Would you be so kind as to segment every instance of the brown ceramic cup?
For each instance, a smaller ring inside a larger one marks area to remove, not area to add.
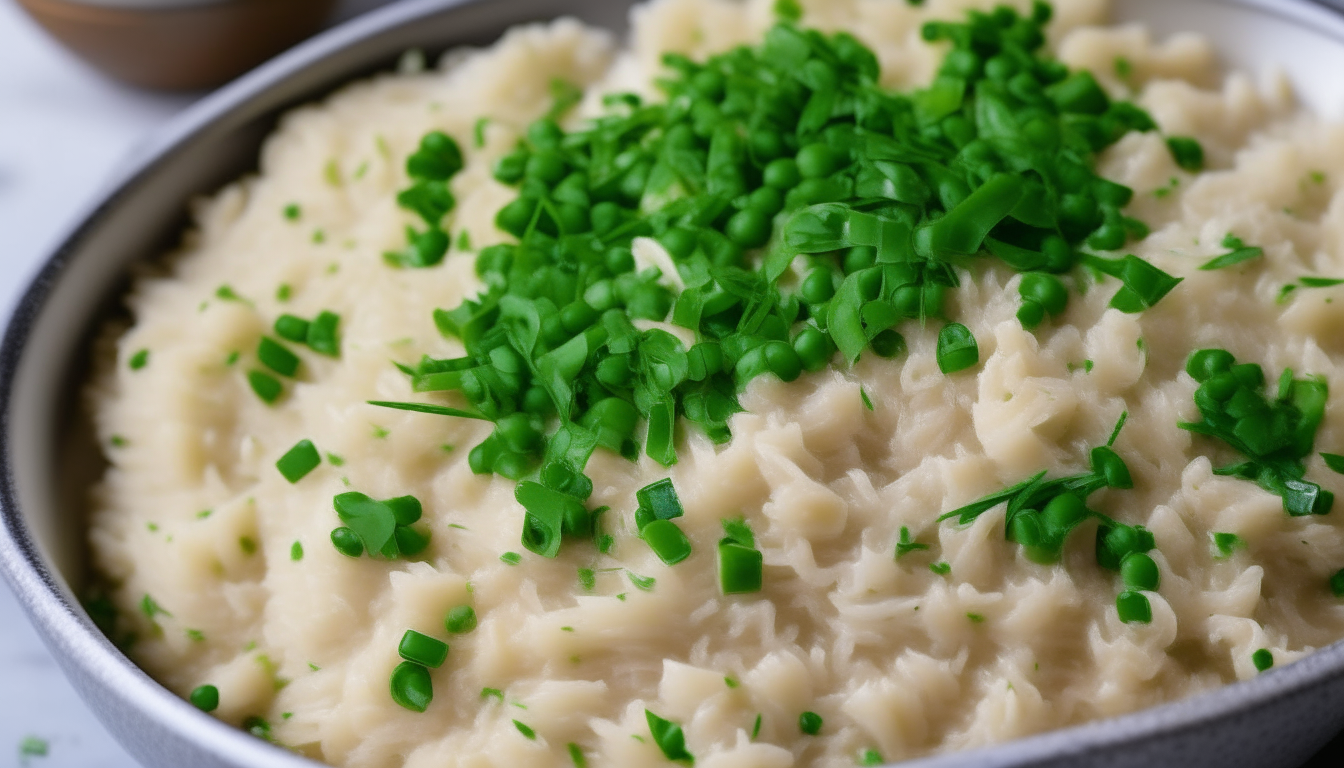
[[[143,87],[170,90],[195,90],[221,85],[316,31],[331,12],[335,0],[18,0],[19,4],[52,35],[93,66],[117,79]]]

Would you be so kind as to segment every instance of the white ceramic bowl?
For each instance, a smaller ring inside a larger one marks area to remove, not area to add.
[[[491,42],[510,24],[567,14],[620,31],[629,0],[408,0],[355,20],[300,46],[199,103],[169,125],[137,157],[47,263],[16,308],[0,349],[0,567],[65,672],[115,736],[147,766],[209,768],[297,768],[315,764],[247,735],[196,710],[141,672],[95,628],[76,598],[84,576],[86,490],[103,467],[76,397],[87,370],[92,330],[117,304],[131,262],[153,256],[174,240],[185,223],[186,201],[255,167],[260,143],[282,110],[321,96],[350,79],[390,66],[402,51],[416,46],[433,53],[458,44]],[[907,764],[911,768],[1005,768],[1012,766],[1239,768],[1292,768],[1308,758],[1344,724],[1344,644],[1337,643],[1291,665],[1188,700],[972,752],[947,754]],[[1307,105],[1329,118],[1344,119],[1344,16],[1306,0],[1116,0],[1118,20],[1141,20],[1159,36],[1194,30],[1207,35],[1230,66],[1255,71],[1278,67],[1292,79]]]

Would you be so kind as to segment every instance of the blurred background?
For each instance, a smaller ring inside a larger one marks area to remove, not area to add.
[[[141,89],[109,77],[87,61],[99,61],[105,68],[116,51],[97,50],[100,38],[84,39],[84,59],[68,51],[19,4],[42,16],[64,0],[0,0],[0,235],[0,314],[4,317],[41,262],[100,193],[117,167],[153,130],[204,94],[203,90],[167,92]],[[0,582],[0,766],[19,765],[41,768],[134,768],[138,764],[116,744],[79,699],[29,625],[7,587]],[[292,36],[330,26],[395,0],[268,0],[254,4],[277,8],[289,3],[313,6],[315,15],[308,27],[298,24]],[[1306,768],[1344,767],[1344,738],[1340,737]],[[47,26],[69,41],[80,42],[81,30],[47,14]],[[118,0],[121,4],[190,3],[194,0]],[[135,61],[111,63],[135,80]],[[1344,0],[1317,0],[1343,7]],[[109,0],[83,0],[96,6]]]

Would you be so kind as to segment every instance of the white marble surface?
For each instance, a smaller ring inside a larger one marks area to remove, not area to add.
[[[63,50],[26,17],[12,0],[0,0],[0,234],[0,316],[8,317],[9,308],[45,256],[93,199],[122,158],[157,126],[194,100],[194,96],[146,93],[109,81]],[[35,768],[133,768],[137,764],[116,743],[74,692],[37,636],[5,585],[0,581],[0,766],[29,765]],[[347,18],[388,0],[343,0],[335,19]],[[21,760],[21,743],[32,736],[48,743],[48,755]]]

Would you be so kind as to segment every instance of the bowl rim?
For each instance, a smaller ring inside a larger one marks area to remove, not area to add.
[[[132,149],[95,193],[10,306],[0,345],[0,573],[68,677],[77,672],[119,691],[123,700],[140,708],[152,720],[198,746],[238,764],[299,768],[322,764],[267,743],[196,709],[140,669],[95,627],[78,601],[67,598],[72,589],[46,562],[21,513],[10,438],[15,387],[31,335],[59,281],[67,274],[85,239],[107,219],[116,216],[121,203],[216,124],[341,51],[380,34],[490,0],[402,0],[351,19],[300,44],[192,104]],[[1169,735],[1299,694],[1331,678],[1344,678],[1344,643],[1342,639],[1272,673],[1234,682],[1189,697],[1124,714],[1049,731],[990,746],[929,756],[900,764],[916,768],[1021,766],[1062,759],[1076,759],[1136,738]],[[1344,43],[1344,9],[1322,0],[1211,0],[1265,13]],[[320,98],[332,89],[305,92],[300,102]],[[93,708],[100,720],[106,720],[103,711]]]

